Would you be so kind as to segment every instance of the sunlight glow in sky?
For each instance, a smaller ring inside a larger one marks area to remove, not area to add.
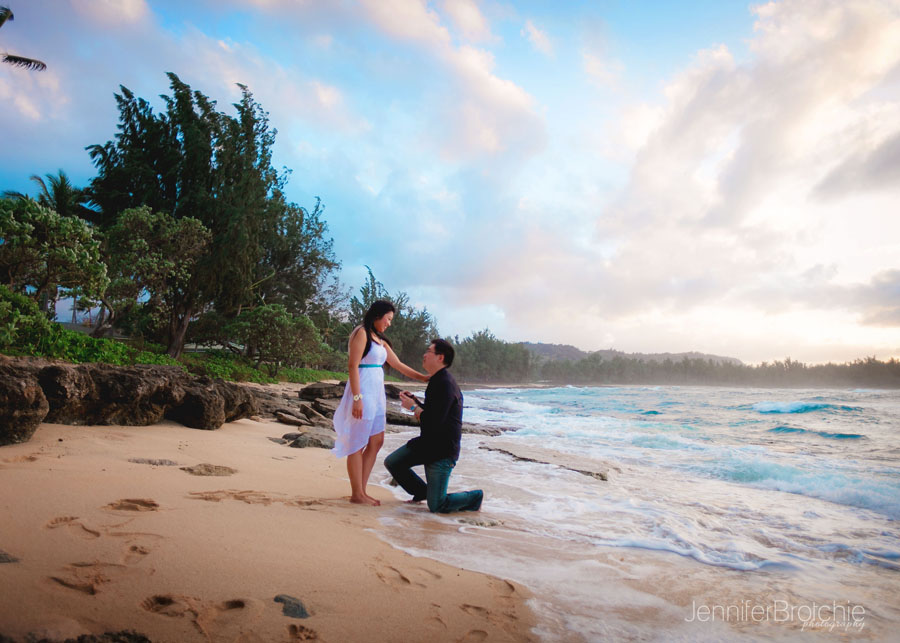
[[[65,170],[81,186],[95,174],[84,146],[112,139],[118,117],[112,95],[122,84],[159,107],[170,70],[225,108],[240,97],[235,83],[247,84],[278,129],[275,164],[293,169],[287,198],[309,208],[321,196],[346,287],[356,292],[369,266],[390,291],[406,290],[415,306],[428,306],[444,334],[464,336],[487,327],[504,340],[571,343],[585,350],[612,348],[629,352],[702,351],[754,362],[792,357],[808,363],[900,354],[900,0],[786,0],[761,4],[743,2],[403,0],[8,0],[16,19],[0,28],[0,50],[41,59],[49,68],[40,74],[4,65],[0,70],[0,114],[5,127],[0,155],[0,188],[34,192],[28,176]]]

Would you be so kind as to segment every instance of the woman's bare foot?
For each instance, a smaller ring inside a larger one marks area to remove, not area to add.
[[[351,495],[350,502],[356,504],[364,504],[374,506],[380,505],[380,502],[376,500],[365,495],[361,496],[355,496]]]
[[[375,506],[379,506],[381,505],[380,500],[377,499],[367,494],[365,494],[366,498],[371,501],[374,505]]]

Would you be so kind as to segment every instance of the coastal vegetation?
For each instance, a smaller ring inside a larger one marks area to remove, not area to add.
[[[414,307],[405,291],[391,294],[370,270],[357,295],[351,296],[337,278],[340,263],[334,253],[321,199],[308,208],[288,201],[283,192],[291,171],[272,167],[272,149],[277,131],[269,127],[268,116],[244,85],[231,114],[218,110],[215,102],[169,73],[170,92],[161,112],[123,86],[115,96],[119,112],[118,131],[111,141],[87,147],[97,173],[84,188],[76,187],[65,172],[30,177],[39,190],[35,198],[7,190],[0,202],[0,352],[86,362],[169,364],[202,375],[249,382],[304,381],[343,376],[348,336],[375,299],[391,299],[397,310],[388,336],[403,362],[417,366],[430,339],[440,336],[435,317],[426,309]],[[625,384],[719,384],[741,386],[900,386],[900,362],[868,358],[850,363],[808,366],[791,359],[749,367],[734,359],[687,354],[676,356],[630,356],[614,351],[582,352],[575,348],[503,341],[484,329],[454,340],[458,354],[453,367],[459,380],[472,383]],[[67,301],[74,323],[80,312],[88,323],[63,325],[56,321],[58,304]]]

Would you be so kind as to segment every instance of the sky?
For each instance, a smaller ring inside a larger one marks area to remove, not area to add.
[[[46,61],[43,73],[0,65],[0,190],[35,191],[28,176],[65,170],[77,185],[86,185],[95,173],[84,147],[112,139],[118,118],[113,95],[122,84],[160,109],[169,70],[231,114],[245,83],[278,131],[273,162],[292,170],[286,197],[309,209],[321,197],[345,288],[354,293],[364,283],[367,265],[391,293],[405,291],[414,305],[432,312],[443,335],[464,337],[486,328],[503,340],[572,344],[584,350],[615,349],[630,353],[700,351],[756,363],[789,357],[809,363],[900,357],[900,0],[786,0],[759,4],[740,1],[240,0],[5,0],[16,16],[0,30],[0,50]]]

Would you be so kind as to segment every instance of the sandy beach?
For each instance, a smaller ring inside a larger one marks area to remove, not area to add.
[[[274,441],[289,429],[277,423],[240,420],[215,431],[194,430],[169,422],[147,427],[41,425],[29,443],[0,447],[0,479],[3,490],[3,516],[0,537],[0,634],[19,642],[29,635],[56,640],[132,629],[155,642],[228,641],[533,641],[534,615],[526,603],[530,595],[523,587],[499,578],[460,569],[395,550],[376,536],[380,514],[401,503],[382,488],[370,486],[370,492],[382,501],[382,508],[351,506],[344,462],[322,449],[293,449]]]

